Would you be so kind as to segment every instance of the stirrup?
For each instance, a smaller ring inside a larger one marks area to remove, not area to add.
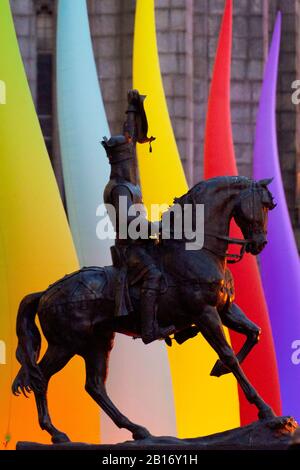
[[[174,325],[171,325],[171,326],[163,328],[158,327],[158,331],[160,334],[160,339],[164,340],[169,337],[173,332],[174,334],[175,329]]]
[[[142,335],[142,340],[144,344],[148,344],[156,340],[165,340],[171,334],[175,331],[175,327],[173,326],[162,328],[156,325],[153,329],[151,333],[145,335],[144,338]]]

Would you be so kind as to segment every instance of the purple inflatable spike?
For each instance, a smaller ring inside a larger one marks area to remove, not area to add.
[[[299,396],[300,384],[300,274],[299,257],[287,208],[281,175],[276,136],[276,89],[281,29],[281,13],[278,12],[268,59],[266,65],[257,119],[254,155],[254,178],[258,180],[271,177],[275,177],[269,187],[278,206],[269,214],[268,235],[268,244],[261,255],[261,274],[271,322],[279,373],[283,415],[293,415],[299,422],[300,418],[300,400]]]

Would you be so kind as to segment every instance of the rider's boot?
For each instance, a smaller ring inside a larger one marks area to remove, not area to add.
[[[174,326],[171,326],[163,328],[159,326],[156,317],[157,303],[158,291],[154,289],[142,289],[141,296],[141,333],[142,339],[145,344],[148,344],[155,340],[160,339],[164,339],[174,332],[175,328]]]

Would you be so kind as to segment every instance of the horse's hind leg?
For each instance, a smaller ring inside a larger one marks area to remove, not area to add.
[[[52,375],[53,375],[62,369],[66,365],[73,355],[65,350],[61,347],[55,346],[49,344],[49,346],[45,354],[39,364],[39,368],[44,376],[46,384],[44,392],[34,392],[37,408],[40,427],[48,432],[51,436],[53,443],[57,443],[68,442],[69,440],[68,436],[54,427],[51,421],[48,408],[47,397],[47,389],[48,383]]]
[[[259,409],[259,418],[262,419],[274,417],[274,413],[269,405],[266,404],[249,381],[243,372],[239,364],[238,360],[229,344],[227,342],[224,333],[220,317],[215,307],[206,306],[197,323],[197,325],[205,338],[217,353],[220,359],[229,369],[233,373],[242,389],[249,403],[253,404]]]
[[[89,349],[83,356],[86,366],[86,390],[90,395],[102,409],[112,420],[118,427],[128,429],[132,434],[134,439],[142,439],[150,436],[149,431],[145,428],[132,422],[119,411],[108,396],[106,391],[105,384],[107,373],[107,367],[111,346],[107,340],[103,340],[101,344],[101,339],[99,339],[99,343],[93,345],[89,345]]]
[[[220,313],[220,315],[223,325],[241,334],[245,335],[247,339],[241,349],[237,354],[237,358],[240,364],[246,358],[256,344],[258,343],[261,330],[257,325],[247,318],[247,317],[244,313],[236,304],[232,304],[230,308],[225,311]],[[219,377],[230,372],[228,368],[219,360],[215,364],[210,374],[210,375],[214,376]]]

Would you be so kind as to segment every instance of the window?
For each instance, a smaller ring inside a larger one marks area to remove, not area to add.
[[[53,156],[53,94],[52,87],[53,65],[54,24],[53,13],[52,6],[53,2],[39,1],[36,8],[37,49],[37,111],[43,134],[50,158]]]

